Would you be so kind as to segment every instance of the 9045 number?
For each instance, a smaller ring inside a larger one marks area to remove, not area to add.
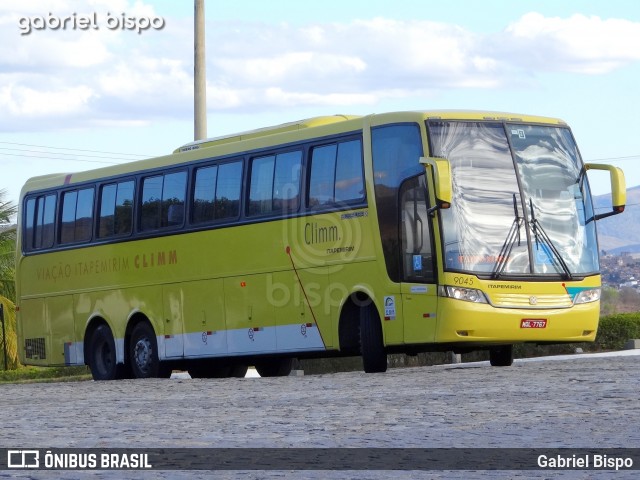
[[[474,281],[472,277],[455,276],[453,279],[454,283],[454,285],[466,286],[470,286],[474,285]]]

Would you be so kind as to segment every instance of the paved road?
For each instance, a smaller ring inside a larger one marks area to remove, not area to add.
[[[492,368],[486,363],[391,370],[384,374],[347,373],[297,377],[194,380],[184,379],[6,385],[0,386],[0,407],[3,417],[0,433],[0,448],[206,447],[437,447],[640,448],[640,356],[582,356],[556,361],[518,361],[510,368]],[[215,478],[595,478],[635,478],[634,472],[530,472],[217,472]],[[61,472],[22,472],[20,478],[86,478],[97,473]],[[208,472],[155,472],[134,478],[211,478]],[[123,473],[105,472],[96,474],[103,478],[121,478]]]

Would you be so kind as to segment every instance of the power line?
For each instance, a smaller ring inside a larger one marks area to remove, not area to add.
[[[0,150],[20,152],[21,153],[39,153],[37,154],[46,153],[51,155],[72,156],[78,155],[73,153],[55,152],[49,152],[36,150],[20,149],[8,148],[4,147],[0,147]],[[101,158],[115,160],[125,160],[130,161],[135,159],[120,157],[115,157],[112,155],[104,156],[106,155],[99,155],[83,154],[79,156],[91,158]],[[8,153],[4,155],[12,155]]]
[[[20,148],[0,147],[5,152],[0,152],[0,156],[8,156],[63,161],[69,161],[87,163],[95,163],[111,165],[115,165],[127,162],[148,158],[148,155],[117,152],[111,152],[83,149],[78,149],[11,142],[0,142],[0,145],[8,145],[27,148]]]
[[[81,152],[99,153],[104,154],[112,155],[135,156],[145,158],[151,157],[151,155],[136,154],[126,153],[121,153],[101,151],[81,149],[77,149],[64,147],[44,146],[40,145],[27,144],[11,142],[6,142],[0,141],[0,144],[11,145],[23,146],[35,148],[40,148],[60,150],[65,150]]]
[[[640,154],[635,155],[617,157],[603,158],[598,159],[584,160],[587,162],[593,162],[614,161],[625,161],[640,158]]]
[[[35,155],[31,155],[12,153],[6,153],[0,152],[0,155],[7,156],[22,157],[38,159],[58,160],[67,161],[81,162],[86,163],[98,163],[102,164],[115,165],[119,164],[118,162],[114,162],[95,160],[82,159],[72,158],[68,158],[52,157]],[[45,151],[41,153],[46,153]]]

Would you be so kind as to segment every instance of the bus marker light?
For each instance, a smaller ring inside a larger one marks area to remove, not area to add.
[[[240,281],[240,286],[244,288],[245,286],[246,288],[246,282],[242,281],[241,283]]]
[[[520,328],[546,328],[547,324],[547,319],[522,319],[521,322]]]

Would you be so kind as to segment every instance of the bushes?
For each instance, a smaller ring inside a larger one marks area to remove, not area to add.
[[[617,314],[605,316],[600,319],[600,324],[595,344],[602,350],[620,350],[629,339],[640,339],[640,312],[634,312],[636,313]]]

